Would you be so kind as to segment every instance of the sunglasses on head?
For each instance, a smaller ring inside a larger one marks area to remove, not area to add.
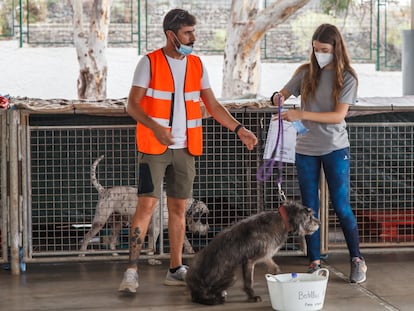
[[[174,23],[175,22],[178,20],[184,20],[186,15],[186,13],[184,12],[180,12],[178,13],[173,17],[169,23],[169,27],[167,28],[171,29],[171,27]]]

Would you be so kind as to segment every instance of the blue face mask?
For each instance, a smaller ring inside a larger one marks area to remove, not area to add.
[[[175,34],[174,35],[179,43],[179,47],[177,48],[176,46],[177,53],[178,51],[181,55],[186,56],[192,53],[193,49],[193,47],[191,46],[185,45],[181,43]]]
[[[192,53],[193,49],[193,47],[181,44],[180,45],[179,49],[178,47],[177,50],[178,52],[183,55],[186,56]]]

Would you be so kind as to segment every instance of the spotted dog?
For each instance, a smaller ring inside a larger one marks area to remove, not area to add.
[[[117,239],[123,224],[128,221],[134,215],[137,203],[137,188],[126,186],[118,186],[106,189],[98,181],[96,175],[96,169],[99,163],[105,157],[102,155],[92,163],[90,174],[91,182],[97,190],[99,194],[91,229],[85,234],[80,250],[84,256],[87,250],[88,245],[93,237],[102,229],[109,218],[114,213],[123,219],[120,221],[113,221],[112,232],[108,242],[110,249],[116,251]],[[187,200],[187,204],[186,221],[190,232],[206,235],[209,229],[207,218],[209,211],[207,207],[202,201],[197,201],[192,198]],[[159,209],[160,202],[158,202],[152,217],[152,220],[148,229],[149,235],[149,245],[154,246],[161,232],[159,219],[160,213]],[[194,253],[193,247],[185,236],[184,247],[184,253]],[[166,229],[168,222],[168,213],[166,204],[162,204],[164,205],[163,211],[164,223]],[[166,202],[166,196],[164,192],[164,202]]]

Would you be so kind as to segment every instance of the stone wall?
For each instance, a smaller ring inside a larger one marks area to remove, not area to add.
[[[285,23],[267,31],[262,41],[262,59],[269,61],[301,61],[308,58],[310,44],[309,39],[316,26],[321,23],[319,19],[321,12],[318,0],[311,0],[305,7],[300,10]],[[361,6],[345,19],[336,18],[335,22],[341,30],[348,47],[349,52],[354,62],[375,62],[377,57],[382,61],[400,68],[401,60],[401,46],[397,46],[392,42],[380,43],[377,48],[375,23],[370,19],[371,12]],[[120,23],[113,20],[110,25],[108,47],[139,47],[139,52],[143,54],[163,45],[165,39],[162,29],[162,20],[165,14],[171,7],[171,1],[149,1],[145,8],[141,7],[140,27],[138,27],[138,17],[134,13],[130,23]],[[228,21],[230,14],[229,10],[231,1],[227,0],[217,1],[198,0],[196,1],[177,1],[176,5],[189,10],[197,17],[197,42],[195,50],[199,54],[223,54],[225,35]],[[61,14],[57,12],[44,23],[30,24],[26,30],[23,41],[32,46],[73,46],[73,31],[70,16]],[[134,12],[138,9],[134,7]],[[392,23],[389,18],[388,23]]]

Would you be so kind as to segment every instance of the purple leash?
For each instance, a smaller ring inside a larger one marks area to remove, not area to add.
[[[283,169],[282,165],[283,145],[284,145],[283,140],[283,121],[281,115],[282,110],[281,99],[278,95],[278,125],[279,125],[277,134],[276,143],[271,155],[270,159],[265,159],[263,164],[259,167],[256,176],[257,180],[261,181],[265,181],[269,179],[272,174],[273,168],[274,168],[275,160],[277,149],[280,143],[280,159],[278,162],[278,172],[279,174],[277,182],[278,186],[279,195],[282,201],[286,201],[285,194],[281,188],[282,180],[282,169]]]

